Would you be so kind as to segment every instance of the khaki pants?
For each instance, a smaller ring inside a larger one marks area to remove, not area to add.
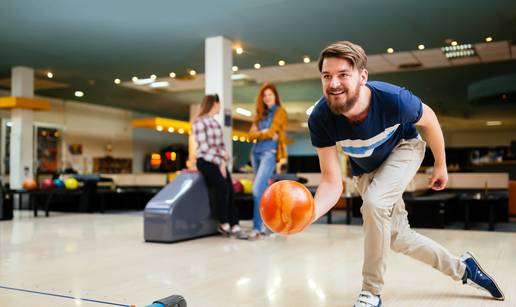
[[[415,175],[424,157],[426,143],[420,139],[400,140],[387,159],[377,170],[354,178],[355,182],[363,200],[361,211],[363,216],[364,240],[363,289],[379,296],[384,284],[383,278],[386,268],[387,253],[389,247],[396,252],[405,254],[433,267],[456,280],[460,280],[465,273],[465,265],[442,246],[434,241],[413,231],[409,225],[402,195],[407,186]]]

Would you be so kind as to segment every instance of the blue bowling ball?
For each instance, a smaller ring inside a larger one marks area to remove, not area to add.
[[[54,182],[55,187],[58,188],[64,188],[65,186],[65,184],[63,180],[59,179],[55,179]]]

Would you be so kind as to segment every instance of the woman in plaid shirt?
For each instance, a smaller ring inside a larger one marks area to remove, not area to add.
[[[235,235],[239,238],[243,239],[245,235],[239,226],[238,213],[237,209],[233,201],[233,192],[231,176],[226,164],[229,158],[223,139],[223,131],[221,125],[214,117],[220,110],[220,104],[218,95],[206,95],[202,100],[200,112],[193,125],[193,131],[196,143],[197,168],[202,174],[208,187],[214,191],[216,204],[217,215],[219,222],[218,231],[225,236]]]

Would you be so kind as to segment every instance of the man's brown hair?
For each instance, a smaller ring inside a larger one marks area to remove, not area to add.
[[[329,58],[334,57],[343,59],[348,60],[351,64],[353,68],[356,68],[360,71],[366,69],[367,63],[367,56],[364,51],[362,47],[349,41],[337,41],[325,47],[321,52],[319,57],[318,66],[320,73],[322,70],[322,65],[325,58]]]

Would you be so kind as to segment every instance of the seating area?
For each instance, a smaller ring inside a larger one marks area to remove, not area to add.
[[[142,210],[146,204],[167,182],[167,174],[103,174],[93,177],[87,177],[80,175],[75,177],[82,179],[77,189],[57,188],[46,189],[38,188],[33,190],[17,189],[10,189],[2,185],[3,189],[3,201],[9,203],[5,210],[10,211],[12,216],[12,209],[29,209],[33,211],[36,218],[38,215],[38,211],[42,209],[48,218],[50,211],[93,212],[99,212],[103,213],[107,210],[118,209],[123,209]],[[97,180],[85,180],[97,177]],[[63,177],[65,178],[72,176],[68,175]]]
[[[496,223],[507,222],[512,208],[509,204],[514,201],[516,185],[510,182],[508,174],[502,173],[450,173],[448,188],[443,191],[428,190],[426,185],[427,175],[423,173],[418,173],[403,196],[409,216],[409,221],[413,227],[434,228],[446,228],[450,223],[459,222],[464,223],[464,229],[470,229],[473,222],[488,222],[488,230],[492,231],[496,229]],[[4,189],[3,196],[4,202],[10,202],[10,208],[29,209],[34,211],[34,217],[38,216],[38,211],[43,210],[47,218],[52,211],[93,212],[104,212],[108,210],[124,209],[141,210],[152,197],[172,178],[166,174],[105,174],[97,176],[103,179],[95,183],[93,188],[82,182],[76,190],[63,188],[27,190],[14,190]],[[361,199],[354,189],[351,178],[344,183],[344,190],[339,201],[325,216],[327,225],[333,223],[333,214],[335,210],[346,210],[346,224],[352,224],[352,218],[361,218],[360,210]],[[240,217],[244,220],[252,220],[253,208],[252,194],[236,193],[234,200],[239,208]],[[301,179],[314,195],[320,180],[320,173],[299,173],[290,175]],[[246,179],[253,180],[253,174],[245,173],[236,173],[231,176],[237,180]]]

